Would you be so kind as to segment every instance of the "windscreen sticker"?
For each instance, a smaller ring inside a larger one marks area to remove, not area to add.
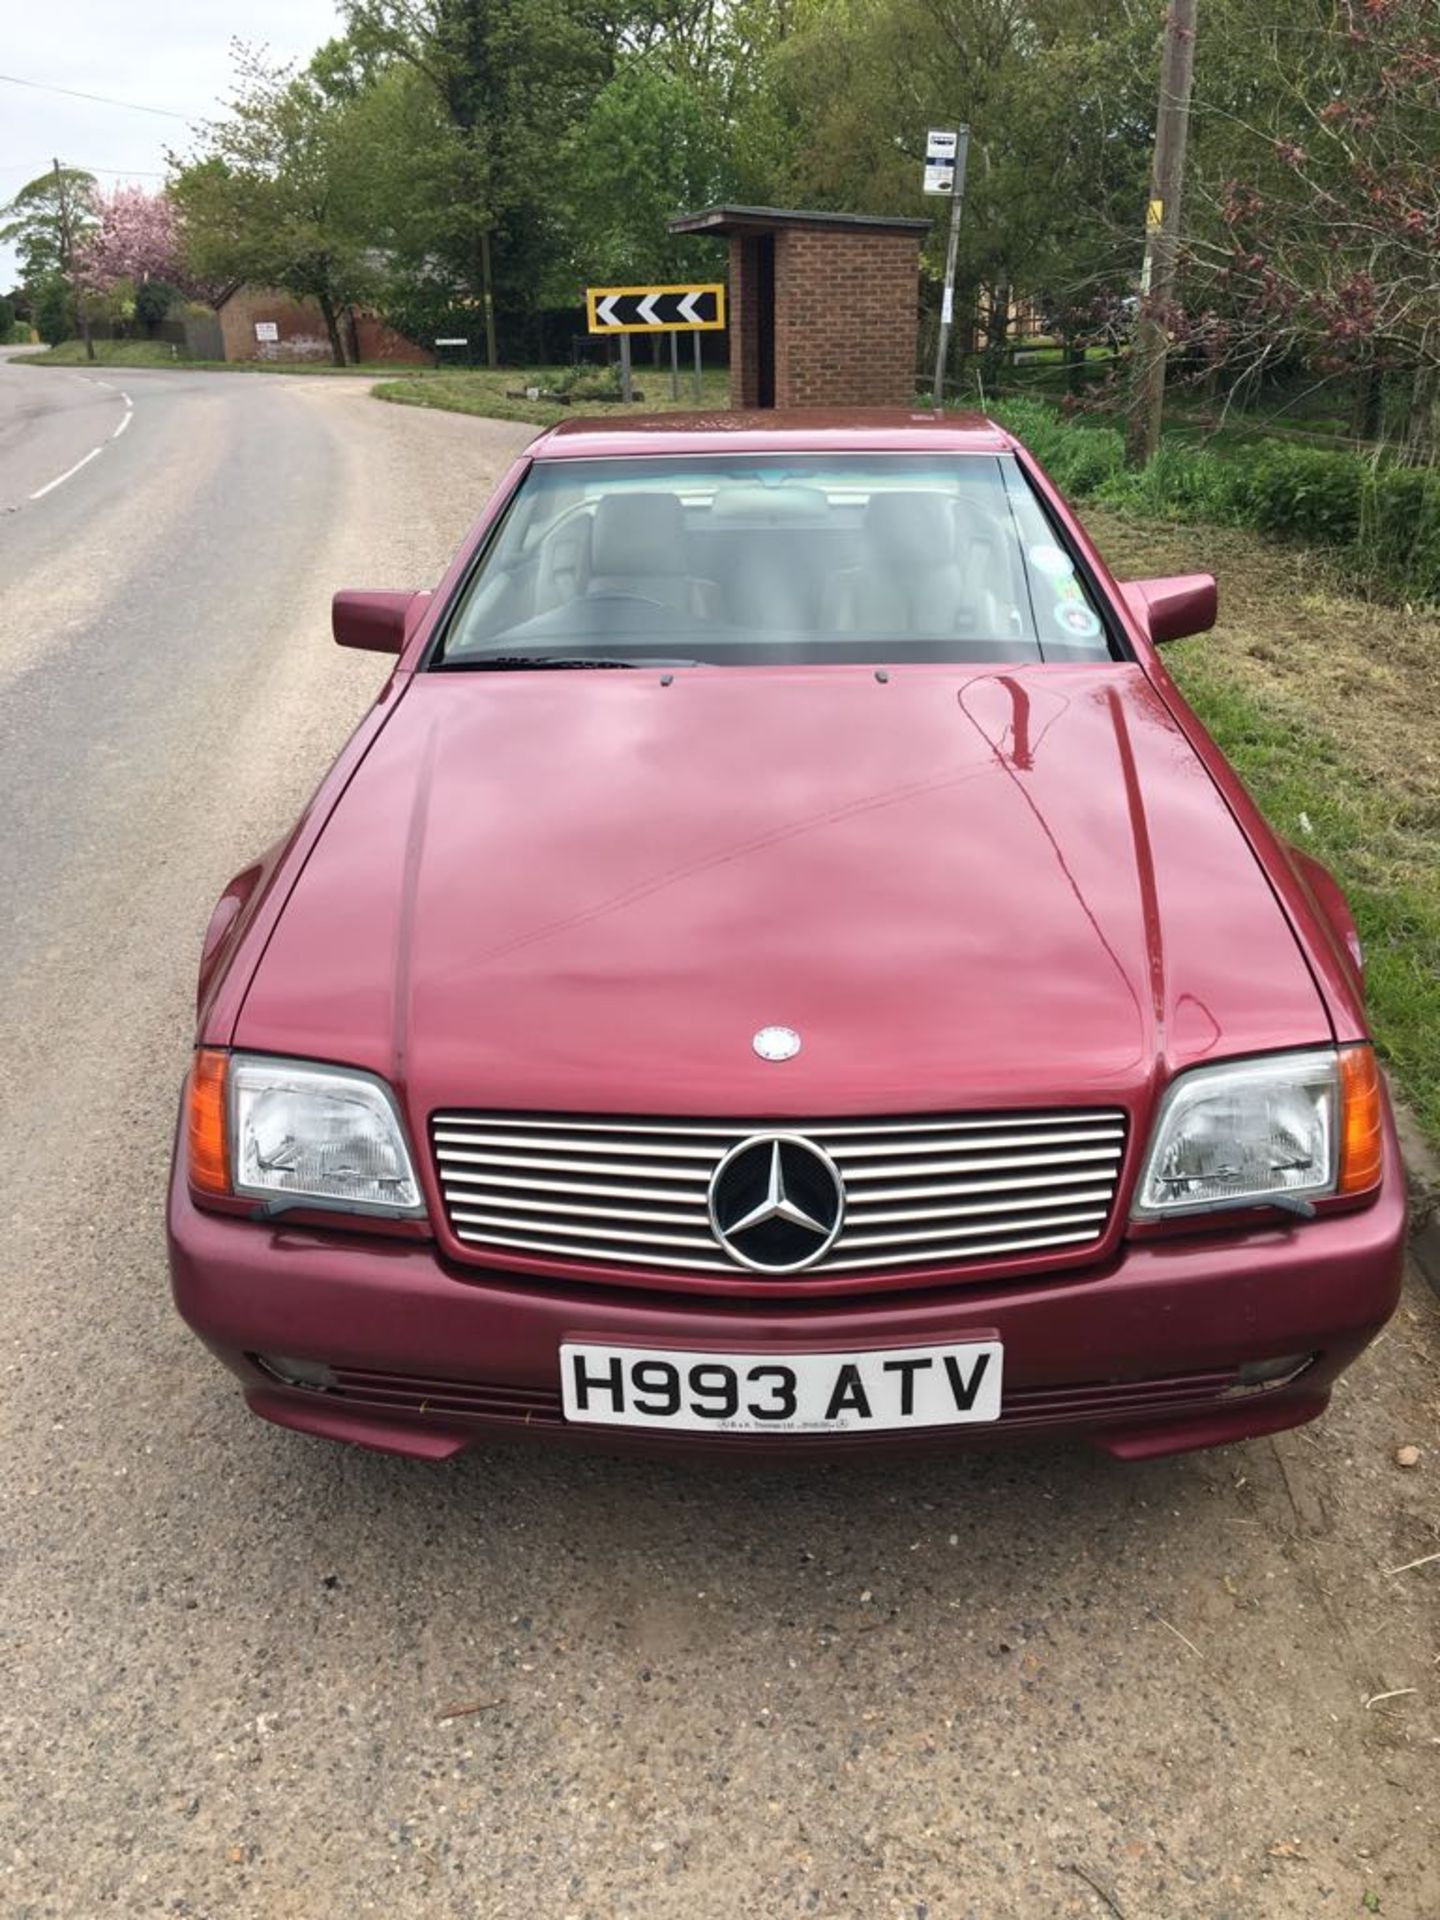
[[[1072,575],[1055,583],[1054,590],[1057,601],[1062,602],[1083,603],[1084,599],[1083,591],[1077,579]]]
[[[1029,548],[1028,555],[1031,565],[1042,574],[1056,578],[1067,576],[1073,572],[1073,562],[1062,550],[1051,544],[1037,544]]]
[[[1092,609],[1083,604],[1067,601],[1057,605],[1054,611],[1056,623],[1063,631],[1078,639],[1092,639],[1098,637],[1101,631],[1101,623]]]

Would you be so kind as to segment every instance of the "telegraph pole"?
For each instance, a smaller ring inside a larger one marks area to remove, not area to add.
[[[1197,0],[1171,0],[1166,22],[1154,155],[1145,231],[1145,247],[1131,359],[1131,386],[1126,427],[1126,460],[1130,466],[1143,469],[1158,449],[1162,419],[1168,339],[1166,317],[1174,292],[1196,33]]]
[[[60,224],[62,263],[70,284],[78,321],[80,325],[88,359],[93,361],[95,357],[89,317],[85,311],[74,265],[73,240],[68,193],[59,159],[55,156],[53,163],[57,194],[57,216]]]

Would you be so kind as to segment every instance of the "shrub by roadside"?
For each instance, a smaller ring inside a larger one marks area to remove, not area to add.
[[[1026,444],[1069,497],[1162,518],[1244,527],[1274,538],[1332,552],[1349,575],[1367,586],[1417,602],[1440,601],[1440,473],[1349,453],[1272,442],[1220,452],[1167,441],[1143,473],[1124,467],[1122,435],[1117,428],[1074,424],[1043,403],[1023,398],[995,403],[991,414]]]

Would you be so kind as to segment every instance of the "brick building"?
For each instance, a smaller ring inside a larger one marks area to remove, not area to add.
[[[675,233],[711,234],[729,241],[730,404],[741,407],[866,406],[908,405],[915,395],[919,245],[930,224],[927,220],[733,206],[723,206],[683,216],[670,224]]]
[[[215,302],[225,361],[329,361],[332,357],[331,343],[319,305],[310,301],[297,302],[284,292],[240,283]],[[377,316],[360,309],[346,309],[339,320],[346,353],[353,361],[393,361],[399,364],[431,365],[433,354],[384,324]]]

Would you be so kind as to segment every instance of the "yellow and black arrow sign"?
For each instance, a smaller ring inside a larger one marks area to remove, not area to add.
[[[589,288],[586,293],[589,332],[593,334],[722,330],[725,326],[725,289],[723,284],[698,285],[661,285]]]

